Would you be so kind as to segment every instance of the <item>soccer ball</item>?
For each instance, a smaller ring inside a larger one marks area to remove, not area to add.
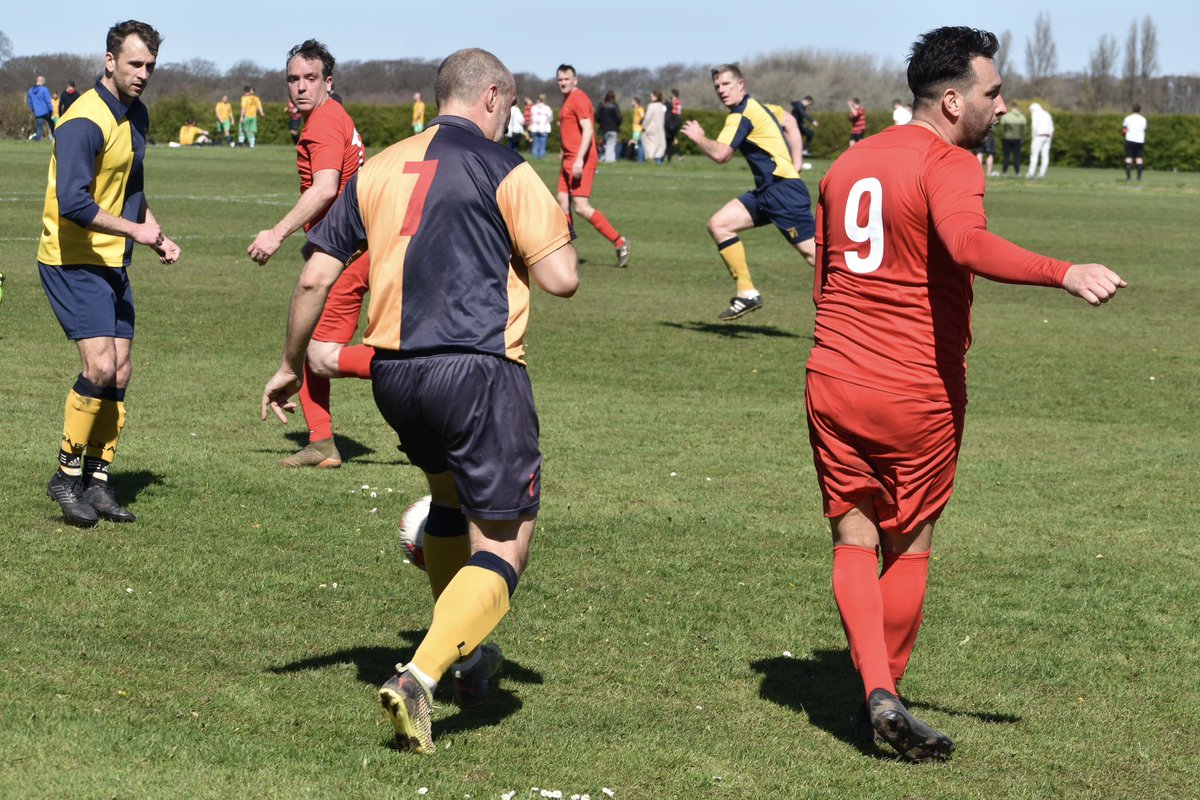
[[[424,555],[423,548],[426,524],[428,519],[431,497],[427,495],[412,503],[404,512],[399,523],[399,536],[409,561],[421,569],[425,569]]]

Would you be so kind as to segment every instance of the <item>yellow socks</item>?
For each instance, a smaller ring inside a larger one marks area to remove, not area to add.
[[[743,242],[736,236],[717,245],[719,253],[731,275],[736,280],[738,294],[749,294],[754,292],[755,288],[751,279]]]

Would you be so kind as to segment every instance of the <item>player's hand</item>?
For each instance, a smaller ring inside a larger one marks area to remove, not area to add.
[[[273,411],[279,420],[285,424],[288,422],[288,415],[295,412],[296,404],[289,399],[302,387],[302,378],[293,370],[282,365],[264,387],[261,403],[261,419],[265,422],[268,418],[268,411]]]
[[[161,264],[173,264],[177,262],[181,254],[181,248],[170,239],[163,237],[162,243],[152,248],[158,253]]]
[[[132,237],[137,243],[152,247],[156,249],[161,246],[165,238],[160,226],[154,222],[146,222],[138,225],[135,229]]]
[[[704,130],[698,121],[694,120],[689,120],[681,127],[681,132],[688,138],[693,141],[697,141],[705,136]]]
[[[584,163],[582,157],[578,157],[573,163],[572,170],[572,176],[577,180],[581,179],[584,171]]]
[[[1117,274],[1102,264],[1074,264],[1068,270],[1063,281],[1063,288],[1071,294],[1083,299],[1093,306],[1097,306],[1106,302],[1121,288],[1125,288],[1128,284]]]
[[[278,236],[271,228],[259,232],[247,251],[252,260],[261,265],[265,264],[278,250],[282,246],[283,238]]]

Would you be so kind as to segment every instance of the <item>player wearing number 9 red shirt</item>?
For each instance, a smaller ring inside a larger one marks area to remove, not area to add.
[[[816,236],[817,255],[815,344],[807,365],[806,392],[809,432],[826,516],[830,519],[834,540],[833,589],[856,669],[863,679],[865,701],[856,718],[857,734],[867,743],[879,735],[909,761],[945,760],[955,748],[950,740],[910,714],[895,695],[921,624],[933,527],[952,492],[966,403],[965,354],[969,344],[973,277],[977,274],[1002,282],[1061,287],[1095,305],[1105,302],[1126,282],[1101,264],[1072,264],[1026,251],[988,232],[983,204],[984,178],[970,152],[1006,111],[993,59],[998,43],[993,34],[964,27],[939,28],[919,38],[910,55],[907,79],[915,97],[913,121],[861,141],[837,160],[821,183]]]

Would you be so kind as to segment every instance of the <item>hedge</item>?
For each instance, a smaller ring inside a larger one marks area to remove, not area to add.
[[[1053,163],[1065,166],[1117,168],[1123,163],[1122,113],[1085,114],[1053,111],[1056,129],[1051,156]],[[1154,169],[1200,171],[1200,115],[1152,115],[1148,117],[1147,165]],[[411,134],[411,105],[376,105],[348,103],[346,107],[371,152],[376,152],[391,143]],[[202,128],[214,129],[214,103],[180,96],[150,101],[151,140],[162,144],[177,138],[179,128],[190,117]],[[846,148],[849,138],[849,116],[840,112],[818,112],[813,115],[819,124],[810,148],[816,158],[833,159]],[[280,144],[290,143],[285,106],[271,102],[259,122],[258,142]],[[17,137],[27,131],[32,123],[22,98],[0,99],[0,136]],[[711,138],[717,135],[723,126],[726,112],[715,109],[685,110],[685,118],[698,120]],[[882,130],[891,120],[891,110],[868,110],[868,134]],[[681,135],[677,142],[684,154],[696,154],[695,146]],[[630,112],[626,109],[621,133],[623,141],[630,136]],[[547,146],[550,152],[558,151],[560,144],[556,125]],[[426,119],[431,119],[436,113],[431,106]]]

